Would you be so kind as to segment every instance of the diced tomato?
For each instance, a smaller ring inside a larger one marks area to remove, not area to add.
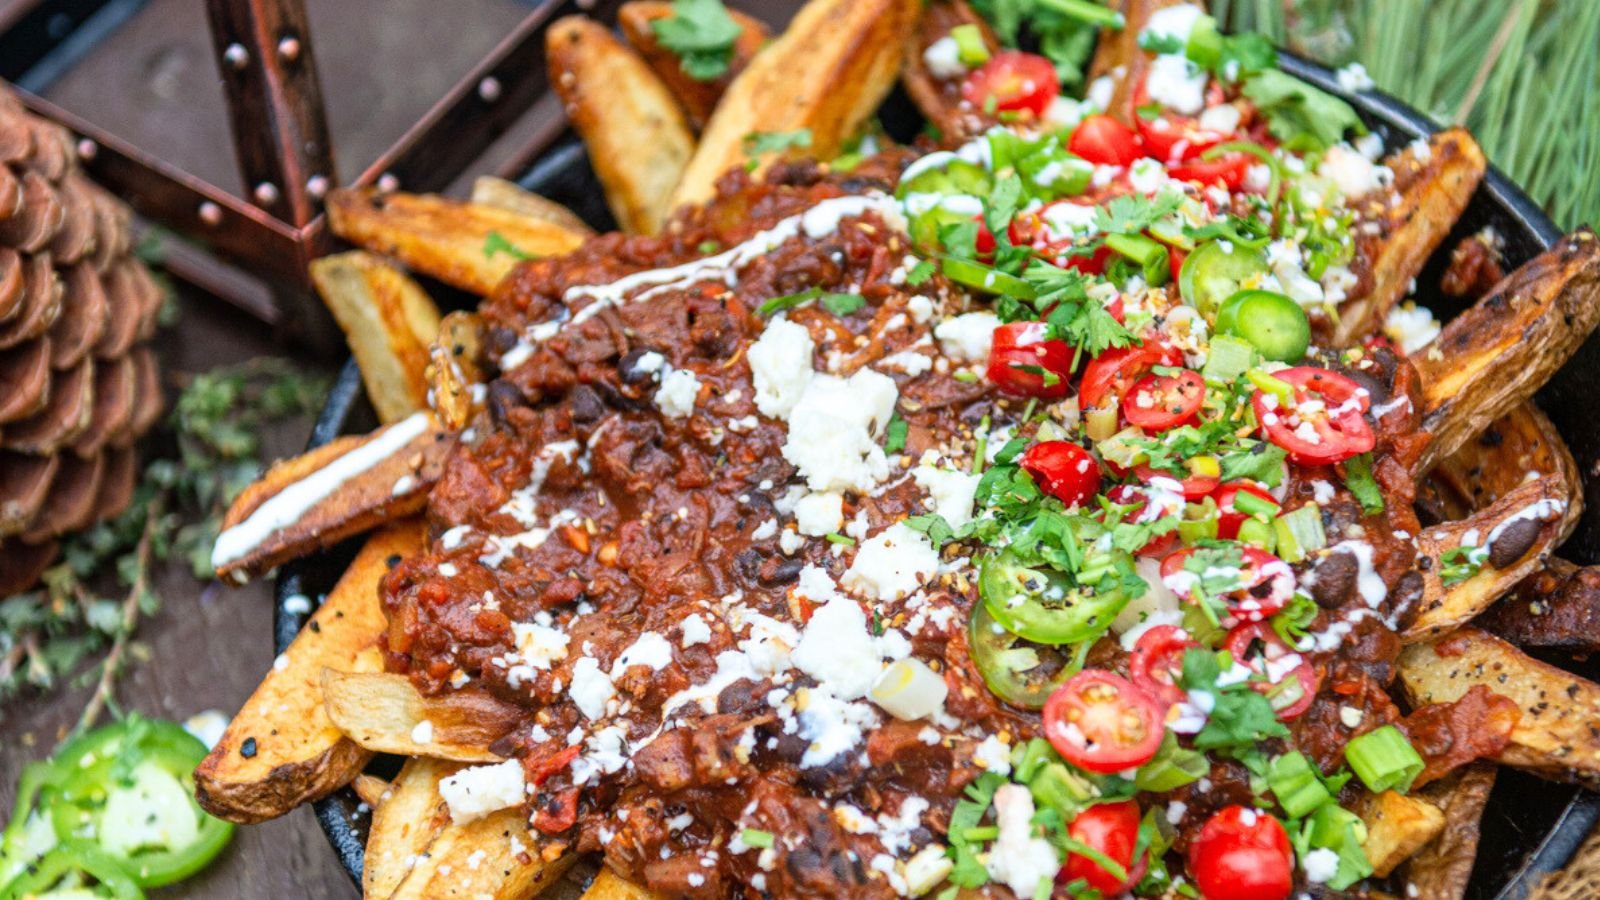
[[[1231,540],[1237,538],[1240,526],[1249,517],[1237,511],[1234,505],[1234,499],[1240,491],[1252,494],[1262,499],[1277,504],[1276,500],[1265,487],[1252,481],[1242,480],[1224,483],[1213,495],[1220,512],[1217,536],[1222,539]]]
[[[1173,704],[1183,701],[1187,693],[1176,683],[1182,671],[1183,656],[1188,648],[1201,646],[1182,629],[1172,625],[1158,625],[1150,628],[1140,635],[1130,655],[1129,674],[1134,683]]]
[[[994,333],[986,375],[1000,391],[1017,396],[1038,397],[1042,399],[1059,399],[1066,396],[1070,388],[1069,381],[1073,373],[1074,350],[1064,340],[1044,338],[1049,327],[1041,321],[1024,321],[1001,324]]]
[[[1201,154],[1230,137],[1216,131],[1201,128],[1198,118],[1166,110],[1155,116],[1149,113],[1150,100],[1146,81],[1142,81],[1135,90],[1132,98],[1135,111],[1134,120],[1148,155],[1165,164],[1198,158]],[[1223,97],[1220,87],[1214,85],[1208,91],[1208,106],[1223,103]]]
[[[1044,734],[1055,749],[1069,762],[1089,771],[1106,774],[1118,772],[1141,765],[1153,758],[1164,736],[1164,712],[1159,701],[1142,688],[1114,673],[1098,669],[1085,669],[1057,688],[1046,703],[1043,712]]]
[[[1195,501],[1201,500],[1212,493],[1218,486],[1220,482],[1217,476],[1189,474],[1181,477],[1174,473],[1155,468],[1147,464],[1139,464],[1134,467],[1134,474],[1147,484],[1157,484],[1157,478],[1176,482],[1179,490],[1186,500]]]
[[[1293,888],[1293,856],[1288,836],[1282,824],[1268,813],[1233,804],[1224,808],[1207,820],[1187,849],[1188,869],[1203,897],[1213,900],[1286,900]]]
[[[991,259],[997,247],[997,242],[995,237],[988,227],[982,215],[978,215],[973,218],[977,224],[977,232],[974,242],[974,248],[980,259],[987,260]]]
[[[1083,198],[1066,198],[1028,212],[1020,212],[1014,216],[1008,227],[1008,235],[1013,245],[1031,248],[1039,256],[1057,265],[1078,270],[1088,274],[1101,274],[1112,253],[1108,247],[1099,245],[1088,255],[1074,255],[1072,251],[1086,242],[1071,234],[1062,234],[1051,227],[1051,210],[1070,206],[1073,211],[1092,212],[1094,205]]]
[[[1363,415],[1370,407],[1370,396],[1354,380],[1324,368],[1302,366],[1275,371],[1272,376],[1295,388],[1295,404],[1291,407],[1284,407],[1276,396],[1258,390],[1252,401],[1255,414],[1268,439],[1284,449],[1292,461],[1307,465],[1332,464],[1372,450],[1375,445],[1375,435]]]
[[[1240,550],[1242,559],[1236,587],[1221,596],[1228,602],[1230,616],[1242,622],[1260,622],[1281,610],[1293,595],[1295,584],[1294,575],[1288,564],[1277,557],[1253,547],[1241,546]],[[1197,551],[1191,548],[1176,552],[1162,561],[1161,572],[1163,580],[1183,601],[1194,602],[1194,582],[1199,577],[1185,571],[1185,563]]]
[[[1059,93],[1059,84],[1054,64],[1044,57],[1020,51],[1003,51],[996,54],[980,68],[969,74],[962,86],[963,98],[978,110],[985,110],[992,99],[996,111],[1027,111],[1041,117]]]
[[[1069,140],[1068,149],[1077,156],[1097,165],[1128,166],[1142,156],[1138,135],[1131,129],[1107,115],[1097,114],[1084,118],[1073,132]]]
[[[1251,687],[1268,697],[1280,719],[1286,720],[1298,717],[1310,707],[1319,687],[1319,677],[1310,660],[1285,644],[1268,623],[1257,621],[1240,625],[1231,630],[1223,645],[1239,664],[1268,677],[1269,681],[1252,681]]]
[[[1080,390],[1080,403],[1083,408],[1109,408],[1116,403],[1155,365],[1182,365],[1182,354],[1178,349],[1151,341],[1147,341],[1140,345],[1109,349],[1094,358],[1085,368]]]
[[[1035,443],[1024,452],[1018,461],[1020,466],[1031,475],[1042,490],[1060,500],[1069,507],[1086,506],[1098,495],[1100,484],[1100,468],[1094,456],[1080,445],[1066,441],[1055,440]]]
[[[1142,853],[1135,862],[1141,814],[1137,803],[1131,799],[1116,802],[1096,804],[1082,811],[1068,825],[1068,834],[1071,839],[1096,851],[1122,867],[1126,877],[1120,877],[1104,868],[1100,862],[1078,853],[1070,853],[1056,878],[1058,885],[1080,880],[1107,897],[1117,896],[1130,889],[1142,879],[1147,868],[1146,859]]]
[[[1169,177],[1178,181],[1195,182],[1205,186],[1220,184],[1231,190],[1237,191],[1244,183],[1250,167],[1256,160],[1252,155],[1241,153],[1222,154],[1216,159],[1208,160],[1196,159],[1170,166],[1167,171]]]
[[[1183,263],[1188,256],[1188,252],[1175,247],[1168,247],[1168,253],[1170,272],[1170,276],[1173,283],[1178,283]]]
[[[1206,390],[1205,382],[1200,373],[1184,368],[1174,375],[1148,374],[1141,378],[1122,399],[1122,412],[1128,422],[1149,432],[1158,432],[1190,423],[1196,418],[1204,402]]]

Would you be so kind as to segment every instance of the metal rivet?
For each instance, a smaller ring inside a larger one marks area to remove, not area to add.
[[[478,86],[478,93],[481,99],[487,102],[495,102],[502,94],[502,84],[491,75],[482,79]]]
[[[277,201],[279,197],[279,192],[276,186],[269,182],[263,182],[255,187],[253,194],[257,202],[262,205],[269,205]]]
[[[202,223],[211,226],[215,226],[221,223],[223,215],[222,208],[215,203],[210,201],[205,201],[200,206],[198,212],[199,217]]]
[[[250,57],[248,50],[242,45],[238,43],[228,45],[223,55],[224,60],[235,70],[241,70],[248,64]]]
[[[83,160],[92,160],[95,156],[97,152],[97,145],[91,139],[83,138],[77,142],[76,151],[79,158]]]
[[[298,39],[291,36],[281,38],[277,46],[278,53],[284,59],[288,61],[293,61],[297,59],[300,54],[301,49],[301,45]]]
[[[400,185],[399,179],[391,173],[385,173],[378,179],[377,183],[378,189],[382,192],[393,192],[399,189]]]
[[[326,194],[329,187],[329,182],[327,177],[319,174],[311,176],[307,181],[306,186],[307,191],[313,198],[322,199]]]

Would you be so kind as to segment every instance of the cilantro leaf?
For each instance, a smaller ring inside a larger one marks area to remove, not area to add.
[[[1345,461],[1345,484],[1367,515],[1374,515],[1382,512],[1385,507],[1383,495],[1373,475],[1371,467],[1371,453],[1366,453],[1353,457]]]
[[[672,15],[652,21],[651,27],[658,41],[677,56],[683,73],[699,81],[716,80],[727,72],[732,58],[734,46],[742,31],[720,0],[672,0]]]
[[[527,253],[516,246],[496,230],[490,230],[486,236],[483,248],[483,254],[486,259],[491,259],[499,254],[504,253],[520,260],[530,260],[537,257],[533,254]]]
[[[846,293],[825,293],[819,298],[822,305],[835,315],[842,317],[861,309],[865,304],[865,299],[858,294]]]
[[[792,148],[804,149],[811,147],[813,139],[812,132],[807,127],[791,131],[765,132],[752,132],[745,135],[743,139],[744,149],[748,155],[757,156],[769,153],[781,153]]]
[[[1269,737],[1287,737],[1288,731],[1278,719],[1268,699],[1243,682],[1222,687],[1216,685],[1222,671],[1216,653],[1199,648],[1191,648],[1185,652],[1180,683],[1186,690],[1207,692],[1214,698],[1214,705],[1208,716],[1207,724],[1194,738],[1195,747],[1203,750],[1227,747],[1250,747]]]
[[[1184,195],[1176,190],[1164,189],[1154,197],[1132,194],[1118,196],[1105,205],[1096,207],[1096,225],[1103,234],[1139,234],[1149,229],[1151,225],[1177,211],[1183,203]]]
[[[907,273],[906,284],[913,287],[919,286],[927,282],[938,270],[932,261],[924,259],[920,261]]]
[[[1293,150],[1321,150],[1340,141],[1346,132],[1365,133],[1365,129],[1354,110],[1344,101],[1277,69],[1269,69],[1259,73],[1244,83],[1241,93],[1254,103],[1267,120],[1270,133]]]
[[[885,429],[885,440],[884,449],[886,453],[897,453],[904,449],[908,433],[908,423],[895,411],[891,416],[890,420]]]
[[[1270,488],[1279,485],[1283,478],[1286,453],[1282,448],[1273,443],[1256,441],[1224,454],[1221,459],[1222,479],[1227,482],[1236,479],[1250,479],[1260,482]]]
[[[817,286],[807,290],[766,300],[757,310],[758,315],[765,317],[783,311],[800,307],[812,301],[818,301],[836,316],[843,316],[859,310],[865,303],[865,298],[855,294],[826,292]]]

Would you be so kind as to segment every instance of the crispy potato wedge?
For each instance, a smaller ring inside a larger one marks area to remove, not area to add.
[[[565,254],[583,243],[585,233],[503,209],[436,196],[379,192],[370,188],[333,190],[326,201],[330,227],[339,236],[370,251],[395,258],[412,269],[469,292],[486,296],[521,259]]]
[[[1400,864],[1438,836],[1445,826],[1445,816],[1438,807],[1416,796],[1405,796],[1390,790],[1367,798],[1360,809],[1360,815],[1367,828],[1367,837],[1362,846],[1377,877],[1385,877]]]
[[[470,203],[504,210],[559,226],[584,235],[592,235],[594,230],[576,214],[561,204],[522,188],[513,182],[493,176],[480,176],[474,180],[470,196]]]
[[[1464,627],[1454,634],[1406,647],[1397,661],[1399,680],[1412,706],[1453,701],[1478,683],[1516,702],[1523,713],[1498,761],[1556,780],[1583,784],[1592,788],[1600,784],[1600,739],[1593,724],[1600,720],[1600,686],[1528,656],[1506,642],[1476,628]]]
[[[670,207],[703,202],[714,195],[716,181],[729,170],[747,161],[745,138],[752,133],[809,130],[812,138],[807,154],[826,160],[832,158],[871,116],[894,83],[903,61],[905,39],[914,27],[921,8],[920,0],[810,0],[797,14],[783,35],[763,49],[730,85],[705,128],[701,141],[673,196]],[[756,161],[758,171],[772,160],[770,156]]]
[[[406,274],[382,258],[361,250],[322,257],[309,265],[313,283],[343,331],[363,377],[369,398],[381,421],[389,424],[427,407],[427,384],[423,374],[429,347],[438,333],[440,313],[428,295]]]
[[[735,9],[727,10],[741,32],[733,47],[727,71],[715,79],[704,81],[695,78],[684,71],[678,55],[661,44],[652,24],[672,14],[672,3],[659,0],[634,0],[623,4],[618,10],[618,23],[626,40],[644,59],[666,86],[682,108],[692,127],[697,131],[704,127],[726,88],[769,39],[770,32],[763,22]]]
[[[1163,8],[1182,4],[1190,0],[1118,0],[1107,5],[1120,8],[1124,18],[1124,26],[1117,30],[1102,30],[1086,76],[1091,81],[1103,76],[1111,77],[1113,89],[1106,112],[1126,124],[1134,125],[1132,97],[1133,87],[1143,81],[1151,56],[1138,45],[1138,35],[1148,22],[1151,15]],[[1207,4],[1199,1],[1203,10]]]
[[[371,807],[376,808],[393,788],[391,782],[379,777],[363,773],[356,776],[351,783],[351,787],[363,803]]]
[[[647,888],[634,884],[607,867],[602,867],[582,896],[582,900],[654,900],[660,896]]]
[[[985,118],[961,107],[963,78],[942,78],[933,74],[926,62],[925,53],[929,46],[948,35],[952,29],[966,24],[977,27],[991,53],[1000,50],[1000,43],[989,24],[963,0],[939,0],[926,5],[917,28],[907,37],[905,67],[901,80],[908,94],[927,119],[939,130],[946,142],[956,142],[981,132],[989,124]]]
[[[1417,797],[1439,808],[1444,814],[1445,825],[1437,837],[1407,860],[1401,874],[1406,886],[1405,896],[1419,900],[1461,900],[1468,886],[1479,842],[1481,819],[1496,778],[1497,767],[1488,763],[1476,763],[1418,791]]]
[[[419,413],[364,436],[346,436],[274,465],[236,498],[224,517],[211,560],[219,576],[240,584],[286,561],[336,543],[388,520],[403,518],[420,510],[454,443],[453,436],[439,426],[431,414]]]
[[[1464,128],[1451,128],[1433,135],[1425,159],[1408,148],[1390,157],[1384,163],[1403,178],[1404,187],[1395,203],[1356,199],[1355,206],[1374,205],[1368,212],[1368,221],[1376,222],[1381,230],[1374,243],[1363,244],[1370,257],[1372,288],[1364,295],[1341,304],[1331,346],[1348,348],[1377,330],[1394,304],[1407,295],[1425,263],[1450,232],[1487,170],[1487,161],[1480,147]]]
[[[255,823],[280,816],[302,803],[320,798],[353,779],[371,755],[343,736],[326,714],[319,686],[322,670],[329,666],[357,672],[382,671],[382,659],[377,645],[387,626],[377,589],[392,555],[413,553],[423,547],[425,526],[419,518],[394,523],[370,537],[303,631],[299,634],[235,716],[218,743],[196,770],[196,798],[213,815],[238,823]],[[248,743],[252,749],[248,756],[241,751]]]
[[[1493,422],[1475,439],[1466,442],[1454,453],[1439,462],[1426,477],[1441,500],[1444,512],[1452,518],[1461,518],[1488,506],[1526,481],[1529,473],[1557,475],[1568,488],[1571,499],[1563,525],[1561,540],[1565,540],[1576,526],[1582,510],[1582,481],[1576,462],[1552,422],[1530,402],[1520,405]]]
[[[374,751],[468,762],[500,762],[502,757],[486,749],[516,726],[522,711],[483,692],[467,689],[436,697],[424,697],[405,675],[381,672],[347,673],[325,668],[320,677],[327,712],[334,725],[361,746]]]
[[[1600,567],[1583,567],[1559,558],[1550,558],[1543,567],[1518,585],[1516,589],[1475,620],[1475,625],[1519,647],[1553,650],[1582,655],[1600,651]]]
[[[666,219],[673,192],[693,152],[695,139],[683,112],[664,83],[644,60],[612,35],[609,29],[582,15],[559,18],[546,30],[546,52],[551,81],[562,99],[568,117],[585,142],[591,163],[604,189],[610,209],[624,232],[654,234]]]
[[[1477,616],[1541,564],[1561,540],[1567,512],[1572,502],[1570,488],[1560,475],[1544,475],[1521,484],[1484,509],[1464,519],[1426,528],[1418,537],[1418,550],[1433,562],[1424,573],[1424,589],[1417,616],[1401,636],[1407,643],[1422,640],[1447,632]],[[1447,556],[1461,549],[1479,548],[1480,570],[1469,578],[1447,586],[1442,579]]]
[[[1600,244],[1593,231],[1585,227],[1562,239],[1555,246],[1511,273],[1489,295],[1448,323],[1434,342],[1411,358],[1423,379],[1422,427],[1434,436],[1418,467],[1423,473],[1530,396],[1576,351],[1600,321]]]
[[[363,896],[370,898],[389,898],[450,819],[439,792],[439,783],[460,767],[447,761],[418,757],[406,760],[386,796],[373,804],[374,810],[368,833],[362,876]]]
[[[522,900],[532,897],[559,878],[576,859],[576,853],[561,853],[557,846],[540,847],[541,840],[532,833],[525,813],[519,808],[508,808],[469,823],[444,825],[428,846],[424,855],[390,895],[391,900],[441,900],[447,898]]]
[[[457,311],[445,316],[437,339],[429,351],[430,359],[425,375],[432,393],[435,410],[444,426],[452,431],[460,431],[466,427],[479,404],[472,387],[484,383],[485,377],[478,364],[482,338],[482,320],[477,314]]]

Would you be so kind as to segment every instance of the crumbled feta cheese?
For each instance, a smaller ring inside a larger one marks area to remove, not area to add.
[[[869,598],[885,601],[908,595],[921,585],[924,578],[936,572],[939,564],[938,552],[925,535],[911,529],[902,523],[897,523],[862,544],[854,560],[842,579],[842,583],[847,589]]]
[[[459,824],[473,821],[498,810],[522,804],[525,796],[526,782],[521,761],[513,759],[497,764],[466,767],[439,782],[439,795],[447,805],[453,822]]]
[[[931,511],[941,516],[954,528],[960,528],[972,519],[975,494],[980,476],[974,474],[927,465],[919,465],[913,472],[916,483],[929,494],[932,501]]]
[[[1333,850],[1326,848],[1317,848],[1310,851],[1303,856],[1301,862],[1307,881],[1313,884],[1322,884],[1332,879],[1337,874],[1339,862],[1338,854]]]
[[[1318,174],[1332,181],[1345,198],[1354,198],[1362,196],[1392,182],[1393,174],[1387,167],[1378,166],[1347,145],[1339,144],[1328,148],[1317,170]]]
[[[795,504],[794,512],[796,519],[797,529],[801,534],[811,536],[821,536],[837,532],[843,523],[842,496],[839,492],[824,492],[822,493],[809,493]]]
[[[654,396],[654,400],[664,415],[670,418],[681,418],[689,416],[693,411],[700,387],[699,381],[693,372],[683,369],[671,369],[662,378],[660,387]]]
[[[989,355],[994,332],[1000,323],[997,315],[987,312],[967,313],[944,320],[935,327],[934,334],[939,340],[943,355],[959,362],[987,361]]]
[[[556,628],[536,622],[513,622],[512,627],[514,643],[517,647],[517,653],[523,663],[536,669],[549,670],[553,662],[564,659],[567,655],[570,636]]]
[[[1428,308],[1412,303],[1404,303],[1392,307],[1386,315],[1383,330],[1400,348],[1404,354],[1414,354],[1433,341],[1440,334],[1441,326]]]
[[[961,62],[959,45],[953,37],[946,35],[933,42],[923,51],[923,62],[932,76],[939,79],[955,79],[963,77],[967,71],[967,67]]]
[[[594,658],[585,656],[577,661],[572,670],[572,682],[567,693],[582,713],[589,719],[596,719],[605,714],[607,704],[617,693],[610,677],[600,669],[599,664]]]
[[[704,619],[698,615],[691,615],[680,621],[681,641],[681,647],[686,648],[710,642],[711,636],[711,629]]]
[[[432,743],[434,732],[434,727],[431,721],[425,719],[418,722],[411,731],[410,735],[411,741],[415,744],[422,745]]]
[[[987,870],[991,878],[1006,885],[1019,897],[1033,897],[1038,891],[1041,883],[1052,880],[1061,866],[1061,860],[1048,840],[1036,835],[1031,821],[1035,811],[1033,799],[1027,787],[1015,784],[1004,784],[996,790],[993,800],[1000,834],[992,847],[987,863]]]
[[[1242,119],[1242,115],[1238,107],[1232,104],[1220,104],[1206,109],[1199,115],[1198,124],[1202,130],[1213,132],[1226,136],[1235,133]]]
[[[776,418],[786,418],[798,402],[815,374],[813,367],[815,344],[807,330],[802,326],[779,317],[769,323],[759,339],[748,348],[747,355],[752,372],[757,408],[765,415]]]
[[[1205,107],[1205,91],[1208,80],[1206,73],[1181,54],[1163,54],[1155,57],[1150,64],[1146,87],[1151,100],[1185,115],[1196,115]]]
[[[847,379],[821,373],[812,378],[791,413],[788,437],[781,453],[801,472],[811,490],[821,492],[849,489],[866,493],[889,474],[888,460],[876,438],[891,418],[899,391],[892,378],[870,369],[861,369]]]
[[[613,680],[620,678],[632,666],[645,666],[654,671],[659,671],[673,661],[671,646],[666,639],[656,632],[647,631],[642,634],[617,657],[612,667],[611,676]]]
[[[882,670],[882,662],[866,616],[859,604],[852,599],[836,596],[814,612],[792,655],[793,665],[822,684],[834,695],[844,700],[855,700],[866,696]]]
[[[1011,746],[1001,741],[994,735],[989,735],[974,749],[972,758],[975,765],[983,767],[986,771],[1003,776],[1010,774],[1011,768],[1010,760],[1011,754]]]
[[[1348,92],[1371,90],[1375,87],[1375,83],[1361,62],[1352,62],[1337,71],[1336,76],[1339,87]]]

